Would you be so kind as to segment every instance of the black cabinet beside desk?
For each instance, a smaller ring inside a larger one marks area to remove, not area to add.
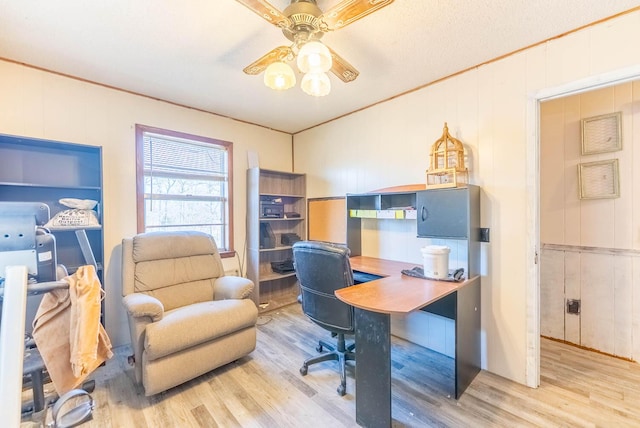
[[[417,235],[421,238],[450,239],[466,242],[467,260],[465,268],[465,278],[472,278],[480,274],[480,187],[473,185],[468,185],[464,187],[426,190],[416,192],[417,225]],[[455,347],[456,370],[455,395],[457,400],[479,371],[481,363],[480,359],[481,293],[480,280],[477,287],[466,287],[439,300],[423,308],[423,311],[446,317],[455,321],[456,346]]]

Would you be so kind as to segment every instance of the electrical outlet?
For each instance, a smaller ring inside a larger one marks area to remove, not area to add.
[[[575,314],[579,315],[580,313],[581,301],[578,299],[567,299],[566,304],[566,312],[570,314]]]

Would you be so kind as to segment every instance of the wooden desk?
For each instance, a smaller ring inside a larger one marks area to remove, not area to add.
[[[406,314],[422,308],[451,294],[455,295],[456,348],[455,353],[455,395],[457,400],[480,370],[480,276],[475,277],[460,283],[420,279],[402,275],[401,270],[414,267],[413,264],[359,256],[350,258],[352,270],[380,275],[384,278],[337,290],[335,294],[339,299],[355,308],[356,372],[356,420],[358,424],[367,427],[391,427],[391,396],[390,313]]]

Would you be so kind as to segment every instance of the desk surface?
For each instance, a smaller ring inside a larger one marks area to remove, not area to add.
[[[421,279],[400,274],[402,270],[414,268],[415,264],[387,260],[361,256],[355,256],[350,259],[350,263],[353,270],[380,275],[384,278],[337,290],[335,294],[341,301],[358,308],[380,313],[408,313],[421,308],[446,296],[473,282],[475,278],[458,283],[443,281]]]

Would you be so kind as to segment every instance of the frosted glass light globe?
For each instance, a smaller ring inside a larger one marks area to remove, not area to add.
[[[310,95],[318,97],[324,96],[330,93],[331,88],[331,84],[329,78],[327,74],[323,72],[318,72],[316,73],[306,73],[303,78],[301,83],[301,87],[304,92]]]
[[[264,80],[265,85],[272,89],[279,90],[285,90],[293,87],[296,83],[296,78],[293,69],[287,64],[279,61],[271,64],[265,69]]]
[[[297,57],[297,65],[300,71],[304,73],[312,72],[313,73],[326,72],[330,70],[332,66],[332,59],[330,51],[325,45],[318,41],[313,41],[305,44],[301,47]]]

